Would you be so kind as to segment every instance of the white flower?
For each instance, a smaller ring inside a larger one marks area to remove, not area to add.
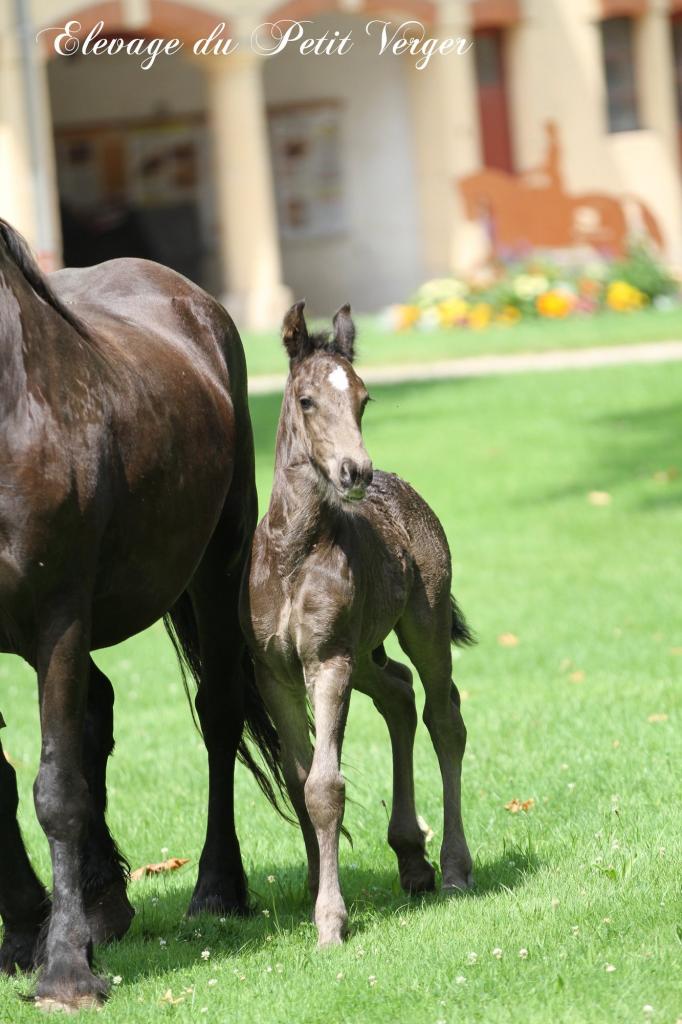
[[[466,983],[467,978],[463,975],[458,975],[455,980],[457,984],[462,984]]]
[[[270,916],[270,912],[267,908],[262,911],[263,916],[267,918]]]
[[[503,955],[503,952],[501,948],[497,947],[492,950],[492,956],[498,959],[501,959]]]
[[[274,875],[268,875],[267,877],[267,881],[269,884],[273,884],[276,880]]]
[[[518,298],[528,300],[533,299],[545,292],[549,287],[549,281],[544,275],[534,274],[519,274],[514,282],[514,291]]]
[[[120,985],[122,981],[122,977],[119,975],[117,975],[112,978],[112,984],[115,985]]]
[[[370,986],[371,987],[375,986],[377,982],[377,980],[376,976],[372,975],[371,974],[368,978],[368,982]]]
[[[611,973],[616,971],[616,969],[615,965],[608,963],[604,964],[604,969],[607,973]]]
[[[645,1004],[643,1007],[643,1012],[648,1015],[652,1014],[654,1012],[654,1008],[653,1006],[649,1004]]]
[[[211,987],[217,985],[217,979],[213,978],[212,978],[208,980],[208,986]]]
[[[336,980],[339,981],[343,979],[344,975],[344,973],[342,972],[338,972],[336,976]]]
[[[522,959],[526,959],[528,956],[528,950],[525,948],[521,948],[519,951],[519,957]]]
[[[201,958],[205,961],[206,961],[210,958],[211,954],[209,949],[204,949],[201,953]]]
[[[163,938],[160,938],[159,940],[159,944],[162,948],[163,947],[167,945],[167,940]]]
[[[467,962],[470,964],[475,964],[477,961],[477,953],[472,951],[467,954]]]

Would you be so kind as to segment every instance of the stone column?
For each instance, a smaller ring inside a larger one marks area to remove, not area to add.
[[[283,285],[273,184],[267,132],[261,58],[243,46],[241,50],[227,56],[202,58],[201,66],[208,72],[209,99],[209,127],[214,149],[215,188],[224,291],[223,301],[240,326],[256,329],[269,328],[279,323],[291,299],[290,291]]]
[[[636,57],[641,121],[644,128],[651,129],[658,134],[675,166],[679,167],[679,132],[675,90],[673,45],[668,0],[649,0],[648,7],[637,23],[636,46]]]
[[[61,263],[61,241],[55,165],[45,56],[35,43],[30,50],[31,58],[35,63],[30,70],[33,75],[35,115],[32,134],[30,130],[28,94],[17,8],[11,3],[0,8],[0,214],[27,237],[45,270],[52,270]]]
[[[430,276],[441,275],[454,270],[465,270],[484,259],[486,243],[477,226],[467,222],[457,187],[457,180],[481,169],[481,151],[476,86],[474,53],[473,48],[465,55],[450,54],[434,56],[425,69],[419,70],[410,65],[410,84],[414,131],[414,153],[422,218],[425,272]],[[468,0],[439,0],[437,18],[427,33],[440,39],[464,37],[472,41],[473,33]]]

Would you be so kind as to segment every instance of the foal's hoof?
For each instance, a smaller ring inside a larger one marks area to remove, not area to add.
[[[129,930],[135,911],[127,897],[125,881],[121,880],[113,883],[105,890],[88,898],[86,904],[86,915],[93,944],[98,945],[121,939]]]
[[[32,971],[40,965],[43,946],[41,942],[41,929],[36,929],[25,932],[11,931],[5,931],[4,938],[0,952],[0,975],[14,976],[17,969],[26,972]]]
[[[85,1009],[96,1009],[102,1006],[108,994],[108,985],[105,980],[93,974],[86,965],[71,967],[49,969],[41,975],[35,997],[36,1006],[45,1012],[75,1012]]]

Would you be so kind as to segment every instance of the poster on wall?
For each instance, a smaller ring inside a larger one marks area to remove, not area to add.
[[[345,231],[347,226],[343,187],[341,151],[342,106],[336,101],[295,104],[272,108],[268,111],[270,138],[280,234],[284,239],[300,239],[330,236]]]

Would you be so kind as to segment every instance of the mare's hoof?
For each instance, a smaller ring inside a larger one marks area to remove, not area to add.
[[[0,951],[0,975],[13,976],[18,968],[25,973],[35,970],[40,964],[42,960],[43,945],[41,941],[41,929],[34,929],[26,932],[12,931],[5,931],[4,939]]]
[[[427,860],[422,860],[420,863],[407,866],[400,872],[400,880],[402,889],[406,892],[412,895],[434,891],[436,874],[432,865]]]
[[[228,898],[218,893],[208,894],[195,893],[192,897],[186,915],[191,918],[203,914],[208,914],[220,917],[232,916],[241,917],[251,916],[253,912],[246,899]]]
[[[90,929],[91,939],[94,945],[100,945],[123,938],[129,929],[135,912],[127,897],[125,881],[121,880],[113,883],[101,893],[87,897],[86,906],[86,916]]]
[[[468,873],[458,876],[454,876],[443,881],[441,890],[444,895],[458,895],[469,891],[473,889],[475,884],[473,874],[470,870]]]
[[[46,1012],[75,1012],[85,1009],[96,1009],[102,1006],[108,994],[109,986],[105,980],[93,974],[86,965],[71,967],[49,969],[41,975],[37,988],[35,999],[36,1006]]]

